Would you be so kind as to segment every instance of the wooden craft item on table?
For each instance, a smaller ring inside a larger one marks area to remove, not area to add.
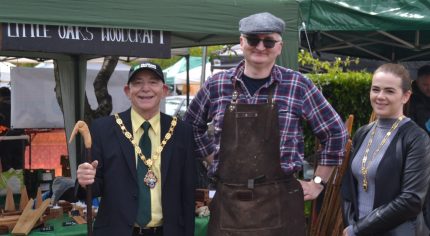
[[[7,228],[9,232],[11,230],[15,227],[15,226],[25,206],[28,202],[28,198],[27,191],[25,186],[24,185],[21,189],[21,194],[20,205],[19,210],[11,211],[13,209],[15,205],[13,197],[12,190],[8,187],[5,203],[6,201],[5,211],[3,212],[2,210],[0,217],[0,227],[3,228]]]
[[[85,224],[88,222],[81,216],[72,216],[72,219],[78,224]]]
[[[45,213],[47,215],[46,220],[53,219],[59,219],[63,218],[63,208],[61,206],[55,205],[56,206],[52,206],[48,207],[48,208]]]
[[[59,200],[58,203],[59,206],[63,208],[63,212],[65,213],[69,213],[72,209],[73,207],[71,203],[64,200]]]
[[[9,232],[10,231],[8,227],[4,225],[0,225],[0,235],[7,235]]]
[[[76,210],[80,213],[77,215],[83,216],[84,214],[84,212],[85,206],[80,205],[76,205],[75,203],[74,210]]]
[[[30,199],[23,212],[19,218],[17,223],[12,231],[12,235],[28,235],[47,208],[49,206],[51,199],[49,198],[42,202],[42,204],[37,208],[33,210],[32,208],[34,203],[34,199]]]
[[[28,197],[28,195],[25,184],[24,186],[21,187],[21,192],[20,203],[19,210],[22,211],[23,211],[29,200]]]
[[[5,204],[5,212],[15,212],[16,210],[15,202],[14,201],[12,189],[8,186],[7,189]]]
[[[0,227],[7,227],[9,232],[11,230],[15,227],[15,226],[20,216],[19,214],[15,214],[13,215],[1,215],[0,218]]]
[[[37,191],[36,200],[35,207],[36,209],[40,207],[42,203],[42,194],[40,186]]]

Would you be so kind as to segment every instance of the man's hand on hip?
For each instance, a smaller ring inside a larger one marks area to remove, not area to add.
[[[319,194],[323,191],[324,187],[320,184],[318,184],[312,181],[308,181],[298,180],[300,183],[303,189],[304,196],[304,200],[313,200],[317,198]]]

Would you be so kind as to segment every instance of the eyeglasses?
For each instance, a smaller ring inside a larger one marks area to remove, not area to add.
[[[281,42],[280,41],[268,38],[261,39],[257,37],[251,36],[244,36],[247,40],[248,44],[253,47],[255,47],[262,41],[265,48],[273,48],[277,42]]]

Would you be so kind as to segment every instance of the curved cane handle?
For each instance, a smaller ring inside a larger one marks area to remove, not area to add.
[[[69,142],[70,144],[78,132],[82,135],[84,141],[84,145],[87,150],[86,155],[86,160],[91,163],[91,155],[90,148],[91,150],[92,141],[88,125],[83,121],[79,120],[75,125],[70,137]],[[87,235],[91,236],[93,235],[92,220],[93,222],[92,215],[92,190],[91,185],[87,185],[86,188],[86,193],[87,215]]]
[[[78,132],[82,135],[84,142],[85,147],[87,148],[91,148],[92,142],[91,136],[88,125],[83,121],[79,120],[75,125],[70,137],[69,142],[70,143],[71,143]]]

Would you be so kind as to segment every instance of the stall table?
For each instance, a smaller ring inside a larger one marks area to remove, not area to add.
[[[38,227],[30,232],[29,236],[87,236],[87,224],[80,224],[82,225],[77,224],[70,226],[63,226],[63,222],[72,220],[71,218],[65,215],[63,219],[52,219],[47,221],[44,225],[50,225],[54,227],[54,231],[40,232],[40,230]],[[195,236],[206,236],[207,226],[210,217],[195,217]]]

